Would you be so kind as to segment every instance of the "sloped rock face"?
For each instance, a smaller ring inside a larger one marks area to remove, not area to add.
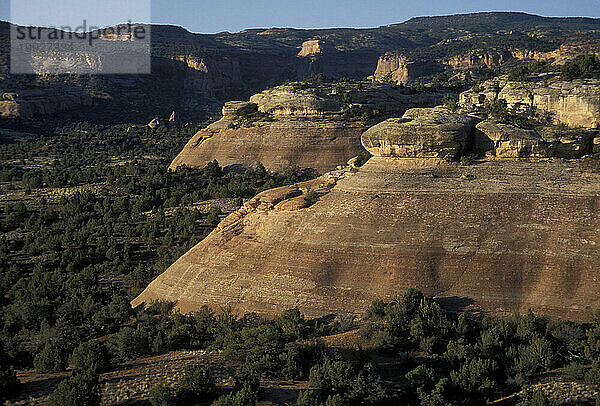
[[[487,120],[478,124],[476,133],[474,139],[474,149],[479,153],[500,157],[518,158],[521,157],[543,157],[548,156],[548,149],[540,135],[533,130],[519,128],[513,125],[500,123],[489,120]]]
[[[321,173],[332,170],[358,154],[361,149],[360,136],[368,128],[367,119],[399,114],[416,105],[434,105],[440,102],[441,95],[435,94],[411,95],[387,85],[375,85],[367,83],[350,84],[328,84],[306,89],[298,89],[291,85],[277,87],[252,96],[249,102],[227,102],[223,109],[223,118],[194,135],[170,166],[173,170],[182,165],[201,167],[216,159],[221,166],[238,165],[251,167],[260,162],[269,170],[281,171],[293,166],[315,169]]]
[[[305,57],[317,55],[322,54],[327,51],[333,51],[334,48],[319,40],[308,40],[302,44],[300,52],[298,53],[298,57]]]
[[[376,156],[403,157],[418,157],[455,158],[467,149],[471,143],[472,132],[477,119],[463,114],[452,113],[443,108],[415,108],[407,111],[401,119],[395,118],[389,119],[367,130],[362,138],[363,145],[372,154]]]
[[[470,167],[461,167],[430,158],[417,159],[374,157],[355,174],[338,172],[320,180],[323,193],[335,182],[334,187],[312,206],[295,210],[278,209],[299,196],[292,188],[274,192],[273,196],[256,199],[228,218],[209,236],[177,261],[132,302],[134,306],[157,299],[176,301],[178,308],[185,312],[194,311],[206,304],[218,310],[227,306],[240,313],[250,312],[271,315],[296,306],[309,317],[333,313],[359,313],[365,310],[374,298],[389,299],[411,286],[451,303],[471,303],[470,307],[498,315],[531,309],[542,315],[587,320],[591,311],[600,306],[598,267],[600,260],[600,175],[581,172],[575,164],[562,161],[493,160]]]
[[[182,165],[201,167],[216,159],[221,166],[238,165],[252,167],[260,162],[269,170],[282,171],[294,165],[305,168],[312,168],[322,173],[342,164],[360,151],[360,135],[367,128],[360,122],[350,123],[342,121],[312,120],[308,121],[291,119],[269,122],[255,122],[250,126],[237,128],[231,121],[225,119],[196,134],[170,165],[173,170]]]
[[[523,112],[544,111],[552,114],[555,122],[564,124],[571,127],[600,128],[600,80],[593,79],[566,81],[551,79],[547,84],[542,81],[521,83],[508,81],[506,77],[499,77],[486,82],[479,88],[466,91],[460,95],[460,104],[468,108],[477,108],[497,98],[506,100],[510,109],[516,112]]]

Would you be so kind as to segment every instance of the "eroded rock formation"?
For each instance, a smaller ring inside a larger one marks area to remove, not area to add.
[[[312,168],[323,173],[344,164],[361,150],[360,137],[372,120],[382,120],[387,116],[401,114],[411,106],[434,105],[440,102],[441,94],[425,94],[411,95],[387,85],[364,83],[316,84],[304,89],[301,84],[279,86],[251,97],[250,102],[227,102],[223,109],[223,118],[197,133],[169,166],[173,170],[182,165],[201,167],[216,159],[221,166],[238,165],[252,167],[259,162],[271,170],[282,171],[294,165],[305,168]]]
[[[555,122],[564,124],[571,127],[600,128],[600,80],[590,79],[567,81],[562,81],[550,76],[547,81],[513,82],[508,80],[505,75],[485,82],[480,86],[462,93],[460,97],[460,104],[468,108],[479,108],[496,99],[503,99],[507,101],[510,110],[515,113],[540,111],[550,113]]]
[[[309,317],[338,312],[361,313],[375,297],[388,299],[412,286],[453,303],[473,303],[473,307],[495,314],[532,309],[543,315],[587,319],[591,311],[600,306],[597,266],[600,260],[600,213],[600,176],[581,173],[576,165],[559,162],[490,161],[466,169],[432,159],[376,158],[371,159],[357,174],[342,176],[333,189],[312,206],[298,210],[285,210],[294,193],[264,203],[260,197],[223,222],[212,234],[182,257],[135,299],[133,305],[158,299],[175,301],[181,311],[193,311],[206,304],[217,309],[231,306],[236,311],[272,315],[297,305]]]
[[[443,66],[435,61],[417,60],[410,59],[397,52],[389,52],[379,58],[375,72],[372,79],[379,82],[389,82],[397,84],[406,84],[419,78],[430,76],[443,71]]]
[[[443,108],[415,108],[407,111],[401,119],[392,118],[372,127],[363,134],[362,139],[363,144],[370,153],[376,156],[401,157],[429,157],[454,159],[464,153],[471,143],[473,128],[477,121],[475,117],[450,112]]]
[[[574,129],[562,129],[558,132],[548,127],[540,127],[536,129],[524,129],[511,124],[501,123],[494,120],[487,120],[477,124],[474,136],[474,151],[478,154],[490,157],[507,158],[548,157],[571,158],[579,158],[592,152],[593,140],[600,134],[596,131],[585,131]]]
[[[3,117],[21,117],[28,118],[40,115],[51,114],[60,111],[82,106],[89,106],[94,104],[94,100],[91,96],[80,89],[75,88],[57,87],[52,88],[32,89],[28,89],[17,92],[8,92],[0,95],[0,115]]]
[[[135,306],[158,299],[176,302],[179,309],[187,313],[207,304],[217,310],[229,306],[235,311],[274,315],[287,308],[299,307],[309,318],[334,313],[362,313],[374,298],[389,299],[410,287],[418,288],[458,310],[465,306],[498,315],[531,309],[542,315],[587,320],[591,312],[600,306],[598,267],[600,260],[600,175],[583,172],[576,161],[550,160],[489,160],[465,168],[429,153],[444,149],[449,138],[455,150],[460,143],[458,134],[473,124],[466,122],[457,128],[458,118],[445,113],[454,125],[444,136],[430,136],[428,142],[435,147],[420,149],[424,154],[388,154],[385,149],[372,148],[377,155],[358,170],[338,170],[308,183],[263,192],[227,218],[204,240],[177,261],[131,303]],[[386,130],[367,132],[363,141],[367,145],[381,145],[393,138],[409,142],[407,129],[397,123]],[[441,112],[415,110],[407,113],[406,119],[431,115],[441,117]],[[305,197],[309,189],[318,191],[319,200],[310,206]],[[413,140],[420,146],[427,130]]]

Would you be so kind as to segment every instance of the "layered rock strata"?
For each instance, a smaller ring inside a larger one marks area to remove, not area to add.
[[[481,108],[487,103],[497,99],[503,99],[507,101],[510,110],[515,113],[526,113],[545,112],[550,113],[554,121],[571,127],[600,128],[600,80],[594,79],[563,81],[550,77],[546,80],[542,80],[527,82],[513,82],[508,80],[505,75],[488,81],[477,87],[462,93],[459,100],[460,104],[470,109]]]
[[[249,102],[227,102],[223,109],[223,118],[194,135],[170,166],[173,170],[180,166],[202,167],[216,159],[221,166],[238,165],[250,168],[260,162],[269,170],[282,171],[294,165],[304,168],[312,168],[323,173],[344,164],[361,150],[360,136],[372,120],[382,120],[387,116],[404,113],[408,107],[434,105],[440,102],[442,95],[425,93],[412,95],[388,85],[378,85],[366,83],[319,84],[305,89],[302,84],[280,86],[252,96]]]
[[[363,144],[370,153],[376,156],[405,157],[429,157],[454,159],[463,153],[471,143],[473,128],[477,121],[475,117],[450,112],[443,108],[415,108],[407,111],[402,118],[392,118],[372,127],[363,134],[362,139]]]
[[[204,240],[178,260],[133,301],[134,306],[160,299],[174,301],[182,312],[190,312],[207,305],[218,310],[229,306],[238,313],[254,312],[272,316],[287,308],[297,307],[310,318],[333,313],[362,313],[375,298],[389,299],[411,287],[420,289],[456,310],[470,309],[498,315],[531,309],[542,315],[587,320],[591,312],[600,306],[600,278],[596,272],[600,263],[600,175],[581,171],[578,161],[513,159],[485,161],[467,168],[430,155],[428,147],[408,158],[393,156],[376,156],[358,170],[336,171],[311,182],[263,192],[227,218]],[[309,190],[317,191],[318,201],[311,205],[306,196]],[[403,137],[404,129],[399,129],[397,137]]]
[[[536,129],[524,129],[510,124],[500,123],[493,120],[487,120],[477,124],[474,136],[474,151],[479,155],[484,155],[488,157],[507,158],[531,158],[554,157],[571,159],[580,158],[592,152],[595,139],[600,135],[598,131],[574,129],[557,129],[541,126]]]

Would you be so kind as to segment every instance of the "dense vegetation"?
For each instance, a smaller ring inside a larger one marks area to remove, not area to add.
[[[580,55],[566,63],[561,68],[561,77],[566,80],[590,78],[598,75],[600,68],[600,63],[595,55]]]
[[[540,318],[531,313],[496,320],[446,312],[436,303],[412,288],[391,302],[375,300],[362,319],[359,335],[354,335],[354,344],[343,348],[326,346],[318,337],[354,328],[355,323],[342,320],[305,320],[297,309],[292,309],[269,321],[250,313],[240,318],[224,308],[218,316],[206,307],[195,313],[186,315],[171,312],[171,304],[156,302],[149,309],[135,311],[135,323],[123,327],[107,340],[81,343],[70,355],[67,362],[75,368],[72,377],[63,382],[52,396],[52,404],[98,404],[98,374],[123,361],[146,355],[181,349],[221,350],[223,359],[237,364],[234,387],[221,387],[214,374],[214,368],[199,364],[188,366],[175,386],[159,384],[151,389],[152,405],[181,405],[200,404],[253,406],[261,393],[260,378],[308,380],[312,389],[299,393],[298,406],[403,404],[423,406],[457,404],[482,405],[525,387],[545,371],[566,366],[570,378],[594,384],[600,383],[600,312],[595,315],[590,325]],[[532,405],[539,401],[549,402],[543,395],[532,393],[525,395],[523,405]]]
[[[174,127],[155,130],[122,126],[100,126],[82,123],[46,129],[33,123],[26,127],[35,135],[3,131],[4,143],[0,145],[0,177],[3,198],[0,203],[0,304],[2,311],[0,318],[0,376],[13,376],[10,368],[34,367],[41,372],[64,371],[72,353],[80,344],[100,336],[116,332],[133,317],[129,303],[154,277],[211,231],[222,216],[218,205],[202,212],[189,208],[191,204],[218,198],[244,199],[252,197],[259,191],[312,178],[314,171],[292,168],[283,174],[270,173],[261,165],[242,173],[225,172],[215,161],[202,169],[181,168],[174,172],[165,171],[169,162],[196,129],[191,127]],[[8,378],[1,381],[6,393],[14,386]],[[81,363],[81,354],[71,359],[71,363]],[[19,124],[11,123],[12,127],[19,131]],[[90,378],[81,374],[78,379]]]

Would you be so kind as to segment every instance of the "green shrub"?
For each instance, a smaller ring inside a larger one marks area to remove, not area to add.
[[[432,386],[436,381],[435,376],[435,370],[432,368],[425,365],[420,365],[415,368],[407,373],[405,377],[411,386],[415,388],[428,388]]]
[[[20,383],[17,377],[16,372],[11,366],[5,365],[0,364],[0,399],[6,396],[12,395],[18,391]]]
[[[111,367],[110,356],[104,343],[96,340],[92,340],[81,344],[74,350],[70,358],[70,364],[76,369],[90,369],[96,373],[102,373],[108,371]]]
[[[280,376],[283,365],[283,363],[280,357],[284,350],[286,342],[286,337],[280,328],[273,324],[263,324],[256,327],[251,327],[245,328],[227,337],[224,344],[224,354],[229,357],[244,360],[250,365],[259,373],[269,376]]]
[[[345,361],[335,361],[327,359],[322,363],[311,368],[309,379],[311,386],[319,388],[324,396],[330,396],[338,395],[345,401],[351,403],[356,402],[379,403],[384,397],[384,392],[379,375],[375,371],[372,365],[368,364],[358,372],[356,366],[349,362]]]
[[[554,363],[554,353],[549,342],[541,337],[537,337],[532,340],[530,345],[522,346],[519,350],[519,356],[516,361],[515,368],[519,380],[528,380],[537,374],[548,369]]]
[[[381,379],[371,364],[367,364],[363,369],[359,371],[358,375],[353,383],[351,391],[345,396],[352,401],[370,404],[379,404],[385,397],[385,392],[381,383]],[[336,405],[340,403],[332,403]]]
[[[96,406],[100,404],[100,386],[98,383],[98,376],[90,371],[83,371],[79,372],[75,372],[73,376],[61,382],[56,390],[49,396],[49,406]]]
[[[255,406],[257,399],[257,393],[253,389],[246,385],[239,390],[222,396],[213,402],[211,406]]]
[[[308,324],[300,312],[298,308],[295,308],[284,311],[276,320],[278,325],[286,336],[288,340],[296,340],[306,338],[309,328]]]
[[[586,335],[585,330],[582,325],[573,322],[561,320],[554,320],[548,324],[548,332],[558,345],[558,353],[564,358],[568,358],[572,354],[579,355],[583,354]]]
[[[178,403],[189,404],[193,403],[193,400],[199,398],[204,399],[213,397],[216,393],[216,382],[208,368],[201,364],[193,364],[185,367],[183,374],[183,376],[178,383],[175,392]]]
[[[354,382],[355,374],[355,368],[351,363],[344,361],[334,361],[327,358],[324,362],[311,368],[309,376],[309,381],[312,386],[320,389],[327,394],[336,393],[349,393]]]
[[[365,149],[363,146],[357,157],[357,159],[354,164],[356,167],[360,167],[364,165],[367,161],[371,159],[373,155]]]
[[[311,346],[294,342],[287,343],[284,350],[280,357],[284,364],[281,372],[284,377],[288,379],[302,379],[306,378],[310,370],[313,356],[313,350]]]
[[[551,406],[552,404],[545,393],[539,389],[535,391],[525,391],[522,398],[521,403],[520,401],[519,406]]]
[[[457,101],[454,97],[446,95],[442,99],[442,105],[444,105],[449,111],[453,112],[457,111],[459,109],[459,105]]]
[[[314,204],[319,200],[320,196],[318,192],[309,188],[305,194],[304,199],[308,206],[312,206]]]
[[[297,399],[296,406],[321,406],[320,398],[318,391],[312,390],[306,390],[300,392]]]
[[[519,65],[511,69],[508,76],[509,80],[522,82],[527,80],[531,74],[547,72],[549,67],[548,63],[544,61],[535,61],[528,63]]]
[[[584,352],[586,357],[591,360],[596,360],[600,359],[600,309],[592,315],[592,324],[586,332],[586,339],[584,348]]]
[[[484,398],[490,400],[496,385],[493,379],[497,368],[495,362],[490,360],[485,360],[478,358],[468,360],[457,370],[450,373],[451,380],[454,385],[464,391],[469,398]]]
[[[384,318],[385,316],[386,303],[380,299],[375,299],[371,304],[367,310],[365,314],[365,319],[379,320]]]
[[[596,385],[600,385],[600,362],[599,360],[595,360],[587,373],[585,373],[585,382],[591,384]]]
[[[347,406],[348,402],[344,400],[342,396],[338,394],[334,395],[329,395],[326,400],[325,405],[326,406]]]
[[[485,108],[490,116],[503,120],[507,118],[508,114],[508,104],[506,100],[502,99],[497,99],[492,102],[487,104],[486,104]]]
[[[476,160],[476,156],[472,154],[468,155],[466,155],[461,157],[460,160],[460,164],[463,166],[469,166],[474,164]]]
[[[152,406],[172,406],[176,405],[176,400],[172,388],[162,384],[154,384],[151,389],[149,396],[149,400]]]
[[[215,227],[220,223],[221,219],[221,209],[218,207],[212,207],[209,212],[206,222],[212,226]]]
[[[45,373],[60,372],[66,369],[68,361],[68,352],[65,348],[54,341],[49,341],[44,346],[40,352],[34,357],[34,367],[38,373]]]
[[[561,68],[561,78],[565,80],[570,80],[593,77],[598,69],[600,68],[600,64],[595,55],[579,55],[575,58],[565,63]]]
[[[569,364],[565,369],[565,374],[569,379],[577,381],[581,381],[585,379],[586,370],[584,366],[578,363],[573,363]]]
[[[449,396],[448,391],[448,379],[444,378],[439,381],[432,390],[425,390],[422,388],[418,388],[417,392],[421,405],[422,406],[448,406],[451,404],[446,400]]]

